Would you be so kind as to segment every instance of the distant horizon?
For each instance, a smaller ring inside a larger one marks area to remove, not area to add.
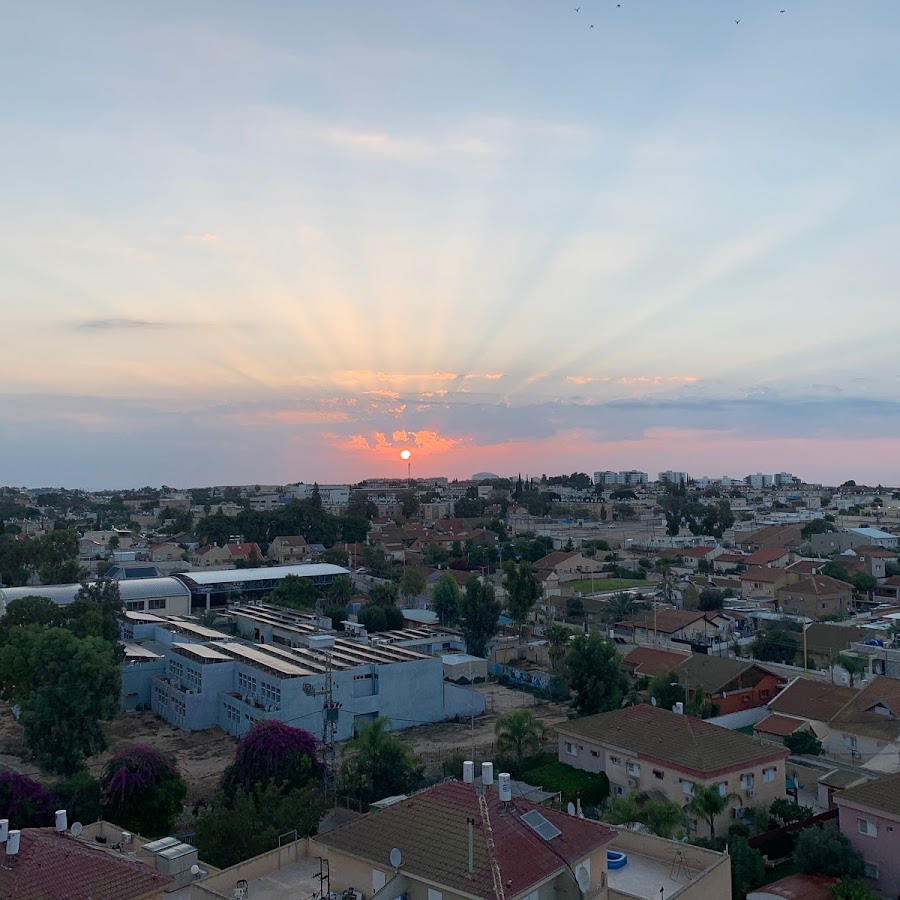
[[[573,6],[528,0],[423,4],[407,0],[233,4],[155,0],[153,4],[44,2],[18,4],[0,32],[0,80],[16,87],[1,100],[0,327],[5,338],[0,404],[0,479],[29,484],[256,483],[314,472],[324,481],[357,481],[374,471],[405,474],[399,451],[412,450],[414,471],[529,471],[628,468],[721,472],[796,470],[813,482],[900,481],[900,304],[898,296],[900,109],[900,2],[794,0],[784,14],[759,2],[732,16],[719,0],[646,0],[591,8],[590,23]]]

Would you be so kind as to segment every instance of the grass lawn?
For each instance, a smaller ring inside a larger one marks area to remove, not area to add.
[[[606,798],[609,788],[605,775],[596,775],[577,769],[558,761],[550,763],[524,772],[521,780],[531,785],[553,792],[561,792],[563,805],[575,801],[577,795],[581,795],[582,803],[594,806]]]
[[[594,579],[584,578],[569,582],[565,582],[563,586],[582,593],[622,590],[652,586],[654,582],[636,579],[624,579],[595,577]]]

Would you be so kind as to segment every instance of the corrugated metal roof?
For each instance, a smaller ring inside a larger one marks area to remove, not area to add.
[[[348,569],[330,564],[308,564],[303,565],[264,567],[209,571],[192,571],[188,573],[182,573],[180,577],[199,586],[214,586],[240,582],[278,580],[290,575],[309,578],[330,576],[351,575]]]

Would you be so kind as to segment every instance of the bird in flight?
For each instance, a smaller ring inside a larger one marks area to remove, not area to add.
[[[589,27],[590,29],[594,29],[594,25],[592,23]]]
[[[783,14],[787,11],[783,9],[781,11],[780,9],[780,14]]]
[[[734,20],[736,25],[739,25],[741,20],[739,19],[735,19],[737,20]]]
[[[574,9],[575,12],[580,12],[580,6]]]

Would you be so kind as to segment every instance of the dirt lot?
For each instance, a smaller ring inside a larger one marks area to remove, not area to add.
[[[110,745],[110,750],[88,760],[88,766],[93,775],[98,776],[116,747],[123,744],[141,744],[174,754],[188,787],[187,803],[192,804],[213,794],[222,771],[233,759],[235,740],[218,728],[200,732],[186,732],[167,724],[150,712],[121,714],[113,721],[102,725]],[[54,778],[41,771],[33,761],[27,759],[21,728],[6,704],[0,705],[0,768],[16,771],[46,783],[53,782]]]
[[[474,719],[474,727],[471,719],[456,723],[441,723],[416,727],[397,733],[419,754],[426,760],[429,770],[436,771],[447,757],[463,752],[477,761],[487,761],[493,754],[493,743],[495,739],[495,722],[500,715],[513,709],[522,708],[530,709],[548,730],[549,742],[552,742],[553,726],[566,719],[568,709],[565,705],[536,699],[532,694],[493,683],[474,685],[472,689],[485,695],[486,714]]]

